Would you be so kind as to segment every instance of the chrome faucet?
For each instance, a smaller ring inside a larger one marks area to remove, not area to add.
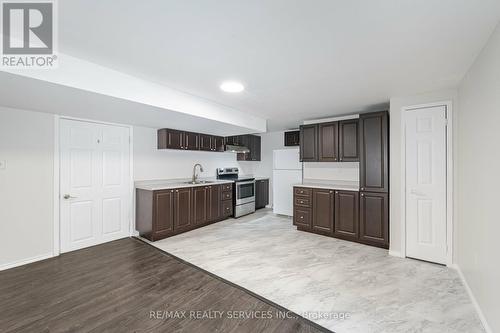
[[[196,173],[196,167],[199,166],[200,168],[200,172],[203,172],[203,168],[201,164],[197,163],[196,163],[193,168],[192,181],[193,184],[197,183],[197,179],[198,175]]]

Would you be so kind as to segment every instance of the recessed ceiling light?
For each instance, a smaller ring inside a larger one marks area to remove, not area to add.
[[[226,92],[232,93],[236,93],[241,92],[244,90],[244,86],[240,83],[235,81],[225,81],[227,82],[223,82],[220,86],[220,89]]]

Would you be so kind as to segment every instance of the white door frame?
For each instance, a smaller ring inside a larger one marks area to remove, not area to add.
[[[401,173],[401,256],[406,258],[406,112],[411,110],[442,106],[446,106],[446,117],[447,121],[446,132],[446,201],[446,234],[447,244],[446,265],[449,267],[453,266],[453,207],[453,122],[452,101],[444,101],[440,102],[430,103],[403,107],[401,111]]]
[[[130,198],[129,221],[129,234],[130,236],[134,235],[135,214],[134,197],[133,163],[133,126],[123,124],[99,121],[88,119],[56,115],[54,117],[54,197],[54,205],[53,209],[54,213],[54,225],[53,248],[53,256],[57,256],[60,255],[60,244],[61,240],[60,229],[60,156],[60,121],[64,119],[92,123],[124,127],[129,129],[130,139],[129,138],[130,160]]]

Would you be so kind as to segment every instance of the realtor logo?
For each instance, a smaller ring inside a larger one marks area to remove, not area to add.
[[[54,1],[29,2],[13,1],[2,1],[2,67],[21,68],[51,68],[55,67],[57,58],[55,51],[55,20]]]

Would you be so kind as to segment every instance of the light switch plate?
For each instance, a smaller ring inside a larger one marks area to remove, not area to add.
[[[0,160],[0,170],[2,170],[6,169],[6,161],[4,160]]]

